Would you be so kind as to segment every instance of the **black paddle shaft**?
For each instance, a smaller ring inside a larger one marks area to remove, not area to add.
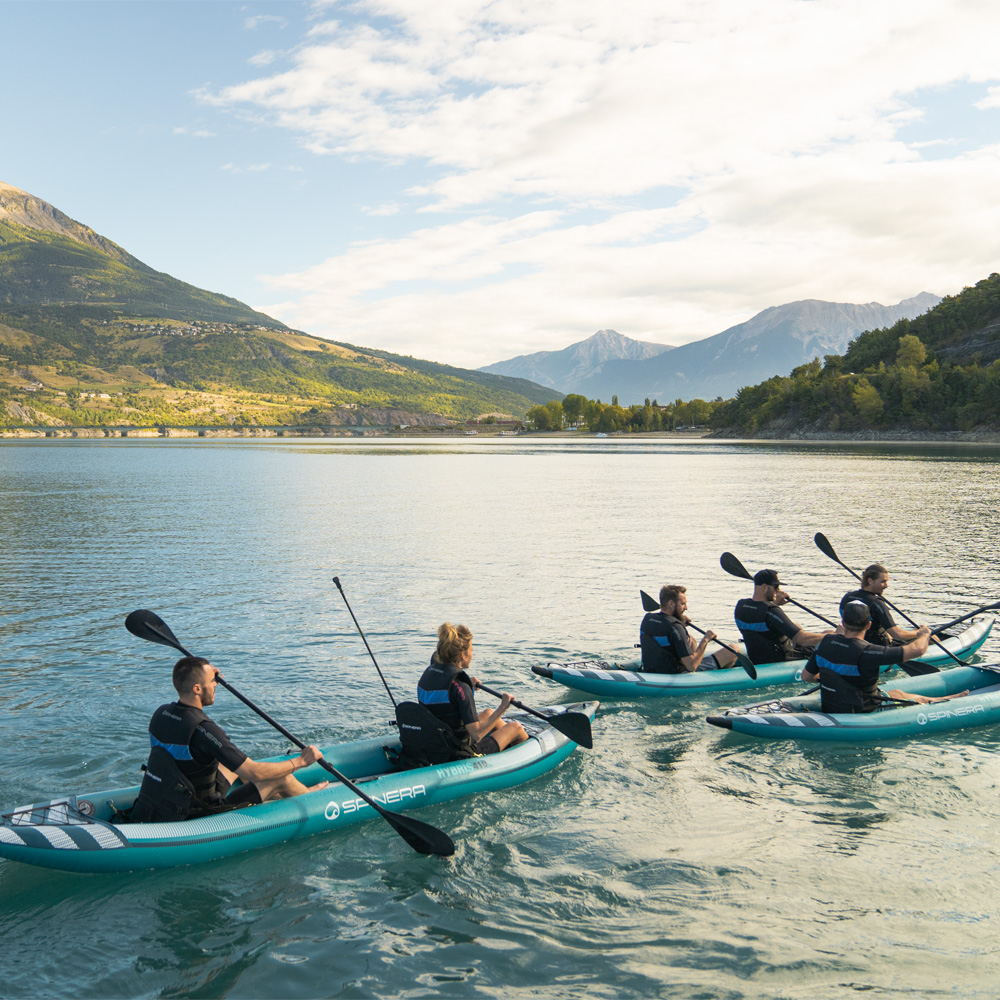
[[[382,816],[411,847],[419,853],[446,856],[454,854],[455,846],[450,837],[434,827],[413,818],[394,814],[385,809],[322,757],[316,762]],[[185,656],[193,655],[181,645],[165,622],[152,612],[140,610],[132,613],[126,618],[125,627],[137,637],[175,648]],[[298,748],[304,749],[306,745],[216,673],[217,682],[241,701]]]
[[[724,552],[720,558],[720,563],[723,569],[729,574],[753,582],[753,576],[746,569],[737,557],[729,552]],[[836,624],[810,608],[790,598],[788,602],[835,629]]]
[[[582,713],[576,712],[567,712],[559,714],[547,715],[529,707],[516,699],[511,699],[511,704],[533,716],[548,722],[552,727],[579,745],[587,749],[592,749],[593,745],[590,719]],[[503,695],[478,681],[478,688],[502,700]]]
[[[341,595],[348,610],[372,660],[386,690],[389,697],[395,709],[397,704],[393,695],[378,664],[373,652],[347,598],[338,576],[334,576],[333,581]]]

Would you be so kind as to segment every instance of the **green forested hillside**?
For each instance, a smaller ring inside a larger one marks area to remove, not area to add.
[[[395,422],[433,423],[497,412],[522,417],[530,406],[562,395],[529,382],[325,341],[299,333],[232,298],[209,292],[154,270],[116,244],[25,191],[0,183],[0,427],[43,425],[176,424]]]
[[[1000,275],[995,273],[915,319],[901,321],[890,328],[867,332],[854,339],[843,356],[831,355],[795,369],[789,377],[777,377],[739,391],[735,398],[715,408],[711,427],[720,433],[761,434],[885,431],[932,432],[1000,430]]]
[[[461,419],[499,411],[521,417],[530,406],[562,395],[528,382],[336,344],[283,329],[270,329],[257,324],[181,320],[128,315],[104,306],[16,307],[0,312],[0,425],[55,422],[73,425],[120,423],[295,423],[338,408],[378,408]]]

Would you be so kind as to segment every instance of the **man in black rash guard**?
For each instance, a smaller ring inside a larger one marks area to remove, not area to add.
[[[736,624],[742,634],[750,660],[756,665],[801,658],[805,658],[827,633],[808,632],[792,622],[779,606],[789,602],[789,595],[783,591],[777,573],[771,569],[762,569],[754,577],[754,597],[741,599],[735,607]]]
[[[679,673],[728,668],[734,665],[736,657],[730,650],[720,649],[714,654],[706,654],[707,643],[717,635],[709,629],[696,645],[685,627],[690,621],[685,612],[687,608],[686,587],[668,584],[660,589],[660,611],[645,614],[640,627],[640,642],[643,672]]]
[[[867,605],[872,620],[865,637],[866,642],[882,646],[903,645],[912,641],[918,636],[919,629],[907,630],[896,624],[889,608],[882,595],[889,586],[889,575],[887,570],[882,564],[873,564],[865,569],[862,575],[862,589],[846,593],[840,603],[841,611],[850,601],[860,601]]]
[[[297,795],[327,786],[325,781],[308,788],[295,778],[292,773],[319,760],[323,753],[315,746],[307,746],[300,756],[279,762],[255,762],[236,747],[221,727],[208,718],[202,709],[214,703],[219,672],[202,657],[183,657],[174,666],[172,680],[179,697],[176,702],[160,706],[152,716],[149,727],[151,754],[137,804],[133,811],[133,821],[153,821],[166,818],[181,819]],[[237,777],[244,783],[230,793]],[[176,797],[169,804],[163,799],[171,793]],[[176,796],[180,784],[187,790]]]
[[[886,698],[923,704],[944,699],[934,699],[890,689],[884,697],[877,687],[881,668],[890,665],[897,665],[925,654],[929,646],[930,628],[918,629],[916,638],[906,645],[885,647],[867,642],[862,638],[872,622],[868,607],[863,601],[851,601],[843,606],[841,624],[836,633],[825,636],[816,648],[802,674],[804,681],[821,681],[821,711],[828,713],[874,712]]]

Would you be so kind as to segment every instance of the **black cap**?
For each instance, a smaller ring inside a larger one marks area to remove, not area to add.
[[[856,629],[869,626],[871,619],[870,611],[868,605],[864,602],[855,600],[847,603],[842,608],[841,615],[844,625]]]
[[[769,586],[781,586],[777,572],[771,569],[763,569],[754,574],[753,581],[756,586],[766,585]]]

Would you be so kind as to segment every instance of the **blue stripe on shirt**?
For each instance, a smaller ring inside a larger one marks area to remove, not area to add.
[[[176,760],[192,760],[193,758],[189,746],[177,744],[170,744],[164,743],[158,740],[151,734],[149,734],[150,743],[151,747],[159,746],[163,748]]]

